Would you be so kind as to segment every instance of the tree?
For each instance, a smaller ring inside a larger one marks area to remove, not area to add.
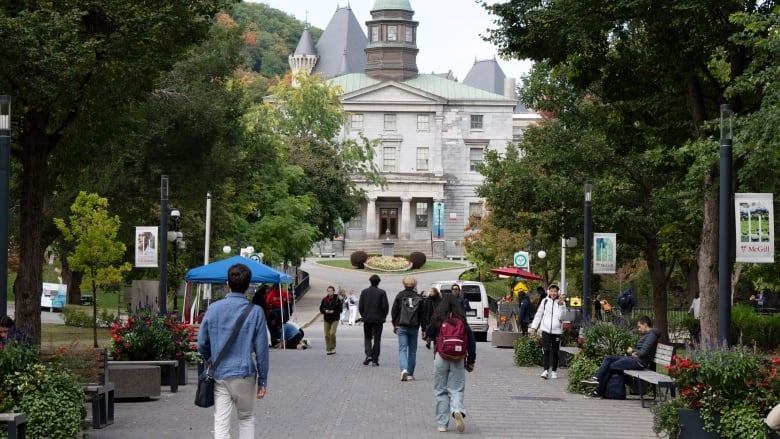
[[[105,287],[109,284],[120,282],[122,273],[131,270],[131,264],[127,262],[121,264],[126,248],[125,244],[117,240],[117,235],[121,222],[118,216],[110,217],[108,213],[108,200],[93,193],[80,192],[71,208],[72,214],[67,222],[59,218],[54,219],[55,225],[62,234],[65,241],[75,242],[75,249],[67,255],[69,265],[74,270],[86,273],[92,289],[93,301],[93,333],[94,347],[98,348],[97,329],[97,287]]]
[[[719,104],[728,99],[740,115],[752,112],[763,95],[754,85],[740,90],[727,88],[743,75],[748,64],[760,71],[766,57],[755,57],[756,52],[740,38],[743,27],[729,19],[736,13],[764,15],[773,10],[775,2],[734,1],[696,2],[618,1],[606,3],[589,0],[540,3],[532,0],[513,0],[502,4],[482,4],[498,17],[497,28],[489,32],[488,39],[498,45],[504,55],[544,62],[557,72],[575,99],[587,97],[604,105],[605,114],[617,122],[609,126],[607,141],[618,153],[634,151],[654,165],[647,174],[655,179],[659,193],[683,208],[692,220],[692,196],[700,199],[700,238],[698,242],[698,277],[702,300],[702,336],[705,341],[715,340],[717,333],[717,229],[717,198],[718,168],[713,139],[715,125],[707,122],[717,119]],[[656,311],[661,304],[663,274],[669,267],[657,266],[653,255],[647,254],[648,267],[652,273]],[[686,172],[663,172],[663,164],[681,165]],[[691,152],[684,163],[674,161],[676,152],[687,149]],[[683,182],[699,181],[693,192],[684,190]],[[662,243],[649,241],[647,250],[659,252]],[[655,196],[643,198],[654,203]],[[642,180],[634,179],[641,189]]]
[[[50,159],[61,144],[82,134],[74,129],[80,121],[82,126],[89,126],[86,120],[102,121],[116,117],[115,103],[125,103],[149,91],[158,75],[183,56],[188,48],[206,37],[211,24],[207,19],[235,1],[229,0],[155,0],[141,4],[116,0],[74,0],[53,2],[15,2],[4,7],[0,16],[0,39],[3,43],[3,61],[0,65],[0,89],[12,91],[16,118],[14,125],[14,156],[19,158],[22,167],[20,205],[20,268],[14,285],[17,319],[20,324],[33,328],[33,341],[40,342],[40,321],[39,302],[44,244],[45,199],[56,176],[50,173]],[[82,145],[84,155],[89,156],[87,145]]]

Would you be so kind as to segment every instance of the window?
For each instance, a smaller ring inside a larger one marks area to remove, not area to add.
[[[483,128],[483,115],[471,115],[470,118],[470,126],[471,130],[482,130]]]
[[[414,42],[413,41],[413,29],[410,27],[406,27],[405,30],[405,42],[410,43]]]
[[[383,171],[387,172],[391,172],[396,171],[396,148],[394,147],[385,146],[383,149]]]
[[[416,167],[417,171],[429,171],[429,148],[425,147],[417,147]]]
[[[483,162],[484,155],[484,151],[483,147],[469,147],[469,171],[476,172],[479,164]]]
[[[393,25],[389,25],[388,27],[387,25],[387,40],[390,41],[397,41],[397,26]]]
[[[371,41],[374,42],[378,42],[379,40],[379,33],[380,29],[379,26],[372,26],[371,29]]]
[[[428,114],[418,114],[417,117],[417,130],[420,131],[429,131],[430,127],[430,115]]]
[[[416,202],[416,228],[428,228],[428,202]]]
[[[396,129],[396,114],[384,114],[384,130],[387,131],[395,131]]]
[[[469,203],[469,220],[473,219],[475,228],[481,227],[481,221],[483,216],[483,212],[481,203]]]
[[[350,117],[350,126],[351,130],[355,130],[358,131],[363,130],[363,126],[364,116],[361,112],[356,114],[351,114]]]

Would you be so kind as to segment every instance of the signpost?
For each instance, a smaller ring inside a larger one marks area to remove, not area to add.
[[[516,267],[525,269],[529,269],[529,252],[519,251],[514,254],[513,263]]]

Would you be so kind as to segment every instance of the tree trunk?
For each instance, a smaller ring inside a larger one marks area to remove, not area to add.
[[[67,256],[63,255],[62,259],[62,275],[63,283],[67,285],[67,303],[73,305],[81,305],[81,291],[80,287],[83,279],[83,272],[74,272],[70,269]]]
[[[36,113],[25,116],[24,128],[27,134],[21,137],[23,142],[21,155],[22,165],[22,182],[20,208],[20,236],[24,238],[20,240],[20,264],[16,280],[14,284],[16,325],[23,330],[30,331],[33,342],[39,345],[41,340],[41,318],[40,303],[42,291],[42,278],[44,246],[43,241],[43,222],[45,191],[45,177],[47,173],[47,165],[48,153],[51,140],[45,133],[45,121],[36,120]]]
[[[710,173],[706,173],[704,182],[705,190],[701,244],[698,257],[699,272],[701,331],[701,341],[703,346],[715,346],[718,341],[719,314],[718,254],[719,204],[717,194],[713,192],[716,170],[713,169]]]
[[[655,239],[651,239],[647,245],[646,252],[649,273],[653,290],[653,308],[655,316],[653,323],[653,327],[658,329],[661,333],[660,343],[668,343],[669,339],[667,308],[668,299],[667,296],[667,286],[665,264],[659,261],[658,244]]]

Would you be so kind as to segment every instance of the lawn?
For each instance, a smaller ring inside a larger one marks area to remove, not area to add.
[[[79,327],[50,323],[43,323],[41,329],[42,333],[41,342],[42,348],[51,348],[65,346],[77,345],[82,348],[93,347],[93,331],[92,327]],[[98,328],[98,343],[99,347],[109,347],[111,342],[110,331],[108,328]]]

